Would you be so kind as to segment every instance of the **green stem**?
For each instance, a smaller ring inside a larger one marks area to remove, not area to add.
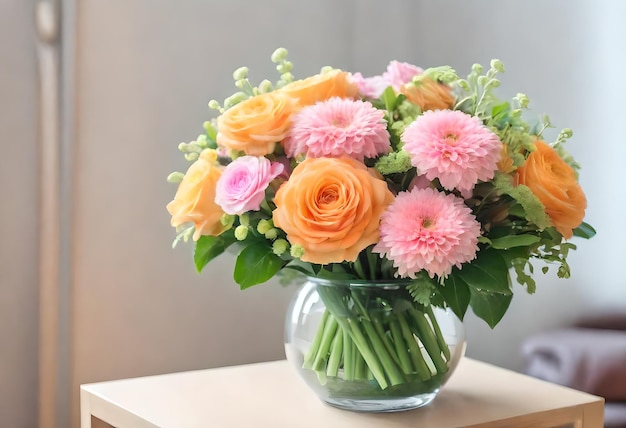
[[[351,339],[348,332],[342,328],[344,356],[343,360],[344,378],[346,381],[350,381],[354,379],[355,359],[355,347],[354,343]]]
[[[450,350],[448,344],[446,343],[439,325],[434,314],[433,310],[431,306],[426,306],[426,313],[433,327],[436,338],[440,348],[444,355],[446,361],[449,361],[451,357]]]
[[[329,316],[329,310],[324,310],[321,321],[313,341],[310,346],[304,359],[303,368],[308,369],[312,369],[313,364],[321,343],[323,335],[324,330]]]
[[[339,367],[342,360],[343,350],[343,330],[339,328],[336,331],[332,344],[328,361],[326,372],[328,376],[336,377],[338,373]]]
[[[409,353],[407,349],[407,345],[403,339],[401,330],[398,319],[391,321],[390,326],[391,333],[393,342],[400,362],[400,366],[405,374],[411,374],[413,371],[410,358]]]
[[[360,354],[364,358],[365,362],[372,372],[381,389],[386,389],[388,386],[385,376],[385,372],[375,353],[371,349],[363,333],[360,329],[358,321],[351,319],[343,320],[342,324],[345,324],[352,334],[352,337]]]
[[[397,315],[403,337],[408,347],[412,363],[419,378],[424,381],[430,379],[432,376],[431,370],[426,363],[405,318],[403,312],[398,312]]]
[[[396,364],[391,356],[388,352],[383,342],[378,335],[371,321],[367,320],[361,320],[366,334],[377,356],[383,367],[383,369],[392,385],[398,385],[404,383],[405,380],[403,374]]]
[[[366,366],[365,361],[361,353],[357,351],[354,355],[355,355],[355,363],[354,378],[358,380],[362,380],[366,378]]]
[[[313,369],[317,371],[324,370],[329,351],[332,344],[332,341],[338,328],[338,324],[336,319],[334,316],[330,316],[326,324],[325,323],[322,339],[312,366]]]
[[[394,347],[391,339],[388,334],[384,331],[383,322],[380,315],[372,314],[372,321],[375,329],[378,335],[382,341],[389,354],[397,365],[401,367],[400,359]]]
[[[438,344],[434,334],[430,326],[423,313],[411,307],[410,313],[417,329],[418,335],[426,350],[430,356],[432,361],[436,368],[437,372],[441,374],[447,372],[448,367],[441,354],[442,352]]]

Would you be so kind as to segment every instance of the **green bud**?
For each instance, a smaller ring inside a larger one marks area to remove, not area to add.
[[[298,244],[296,244],[291,246],[290,251],[290,255],[295,258],[301,258],[304,254],[305,251],[303,246]]]
[[[477,64],[473,64],[471,69],[474,73],[478,74],[482,73],[483,69],[482,65],[475,63]]]
[[[293,65],[291,62],[287,61],[280,63],[276,68],[278,72],[283,73],[291,72],[292,68],[293,70]]]
[[[269,230],[273,228],[273,224],[270,220],[262,219],[261,219],[257,225],[257,229],[258,233],[265,235]]]
[[[486,85],[488,81],[488,77],[486,76],[479,76],[477,81],[479,85],[484,86]]]
[[[466,91],[470,91],[470,87],[468,82],[466,80],[462,79],[461,79],[457,81],[457,83],[462,90]]]
[[[179,183],[183,180],[184,174],[181,172],[173,172],[167,176],[167,182],[172,183]]]
[[[292,73],[289,72],[281,74],[281,78],[284,82],[288,83],[294,81],[294,76]]]
[[[247,94],[243,92],[236,92],[236,93],[232,95],[224,100],[224,106],[225,108],[229,108],[237,104],[247,98]]]
[[[187,148],[188,144],[183,142],[178,145],[178,150],[184,153],[186,153],[188,151]]]
[[[245,213],[241,214],[240,213],[239,218],[240,224],[245,226],[249,226],[250,223],[249,214]]]
[[[504,67],[503,63],[498,59],[492,59],[490,63],[491,68],[497,71],[497,72],[504,73],[505,70]]]
[[[192,162],[198,159],[199,157],[199,153],[197,152],[190,152],[185,154],[184,156],[186,160]]]
[[[499,87],[501,83],[498,79],[492,79],[488,82],[487,86],[489,86],[495,88]]]
[[[511,109],[510,116],[513,118],[517,118],[521,117],[523,112],[522,111],[521,109],[513,109],[512,111]]]
[[[248,68],[244,66],[237,69],[233,72],[233,79],[237,81],[246,79],[248,75]]]
[[[331,66],[325,66],[321,68],[320,73],[322,74],[327,73],[334,70],[335,69]]]
[[[521,108],[527,108],[527,107],[529,103],[529,99],[526,95],[522,93],[518,93],[515,97],[515,99],[519,104]]]
[[[235,218],[235,216],[225,213],[221,216],[220,221],[220,223],[224,226],[229,228],[233,225]]]
[[[184,231],[182,238],[184,242],[188,242],[191,238],[195,230],[195,227],[190,227]]]
[[[211,109],[215,110],[219,110],[220,109],[220,105],[218,101],[214,99],[213,99],[209,101],[208,106]]]
[[[203,150],[199,144],[195,141],[191,142],[187,145],[187,151],[190,152],[195,152],[199,153]]]
[[[264,235],[266,239],[271,240],[273,240],[277,238],[278,234],[278,230],[276,228],[272,228],[267,231],[266,231]]]
[[[289,243],[284,239],[277,239],[277,240],[273,242],[272,247],[273,253],[279,256],[283,254],[287,251],[289,247]]]
[[[248,234],[249,229],[248,226],[247,226],[240,225],[235,228],[234,235],[237,240],[241,241],[245,240]]]
[[[271,56],[271,61],[274,63],[284,62],[288,54],[288,52],[284,47],[283,49],[282,47],[277,49],[273,52]]]
[[[259,93],[267,93],[272,91],[273,89],[272,83],[269,80],[265,79],[259,83],[258,89]]]

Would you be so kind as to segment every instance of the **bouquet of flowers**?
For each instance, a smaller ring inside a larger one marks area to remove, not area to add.
[[[587,201],[578,181],[579,166],[563,147],[573,131],[564,128],[551,143],[543,134],[551,125],[546,115],[532,124],[522,116],[530,101],[523,93],[503,102],[495,94],[504,65],[494,59],[487,70],[475,63],[466,79],[447,66],[424,69],[393,60],[381,76],[369,77],[329,67],[303,80],[295,80],[286,50],[281,48],[271,56],[281,77],[275,83],[265,80],[254,86],[244,66],[233,73],[238,90],[221,104],[213,99],[209,104],[218,116],[204,123],[204,133],[191,143],[181,143],[178,148],[192,164],[185,173],[173,172],[167,179],[179,184],[175,197],[167,206],[178,240],[195,242],[194,262],[198,272],[230,246],[237,251],[233,277],[242,289],[267,281],[278,273],[298,273],[317,278],[357,281],[404,281],[413,306],[400,318],[388,315],[372,331],[362,322],[373,322],[366,303],[360,297],[326,289],[323,296],[329,311],[303,364],[332,378],[340,372],[354,376],[354,353],[365,359],[364,377],[373,378],[381,389],[402,384],[412,375],[424,380],[445,373],[448,354],[430,307],[450,308],[461,320],[469,307],[493,328],[505,313],[513,295],[512,277],[531,293],[535,290],[533,261],[542,261],[541,272],[548,272],[548,264],[556,264],[558,277],[569,278],[568,252],[576,247],[569,240],[574,235],[590,239],[596,231],[583,221]]]

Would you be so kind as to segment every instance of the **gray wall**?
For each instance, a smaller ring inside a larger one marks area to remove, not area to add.
[[[625,239],[620,217],[626,207],[623,191],[605,191],[607,183],[622,183],[620,160],[625,158],[618,113],[622,107],[625,82],[620,74],[626,62],[621,53],[626,34],[618,20],[626,8],[620,2],[571,0],[510,2],[415,1],[331,0],[308,2],[274,0],[270,2],[185,0],[174,2],[167,0],[65,1],[76,18],[72,82],[73,126],[64,132],[75,137],[68,152],[73,164],[69,210],[72,220],[66,236],[70,259],[69,320],[68,378],[72,407],[59,409],[77,427],[78,387],[81,383],[282,358],[282,325],[285,308],[292,292],[273,282],[241,293],[231,279],[233,257],[226,254],[199,276],[193,272],[191,246],[169,249],[174,234],[164,207],[176,190],[164,180],[169,172],[187,166],[175,147],[180,141],[194,139],[211,113],[206,102],[232,94],[231,70],[246,64],[254,81],[276,76],[268,57],[277,46],[289,48],[297,77],[314,73],[327,64],[370,75],[380,73],[391,58],[426,66],[451,64],[464,74],[474,61],[487,64],[492,57],[500,58],[508,69],[501,90],[507,96],[519,91],[529,95],[533,114],[548,112],[557,127],[574,127],[575,135],[568,148],[584,163],[581,179],[589,200],[588,219],[601,233],[592,241],[582,243],[572,258],[573,279],[564,282],[551,276],[538,278],[538,295],[528,297],[520,288],[503,323],[492,331],[473,316],[467,317],[468,355],[509,368],[519,369],[519,342],[536,331],[568,323],[582,313],[626,306],[626,290],[619,281],[620,243]],[[33,258],[37,251],[37,182],[32,165],[36,150],[35,60],[32,44],[32,7],[22,0],[0,0],[0,25],[2,58],[10,45],[10,61],[0,61],[0,132],[4,133],[0,189],[1,201],[17,201],[2,210],[0,310],[0,414],[15,418],[15,426],[34,426],[36,405],[37,275]]]
[[[33,2],[22,0],[1,0],[0,5],[0,144],[2,148],[0,159],[0,413],[3,427],[32,428],[37,424],[38,320],[38,201],[37,112],[37,74]]]

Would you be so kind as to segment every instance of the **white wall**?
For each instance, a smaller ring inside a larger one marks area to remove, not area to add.
[[[0,157],[0,414],[2,427],[29,428],[36,426],[37,421],[38,321],[38,255],[37,238],[38,234],[37,193],[38,184],[37,139],[36,59],[33,2],[22,0],[1,0],[0,5],[0,146],[2,150]]]

